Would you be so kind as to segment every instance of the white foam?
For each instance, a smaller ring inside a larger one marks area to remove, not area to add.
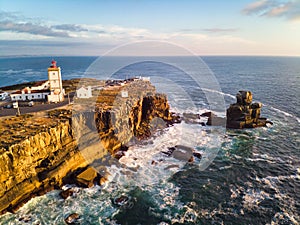
[[[16,70],[10,69],[8,70],[1,70],[0,73],[7,74],[17,74],[22,73],[31,72],[34,70],[32,69],[28,69]]]
[[[294,115],[279,109],[271,106],[269,106],[269,108],[275,111],[283,114],[288,117],[290,117],[296,119],[299,124],[300,122],[300,118],[298,118],[298,117]]]
[[[202,88],[203,91],[206,91],[219,94],[225,96],[235,99],[236,99],[236,96],[230,94],[215,90],[212,89]]]
[[[158,183],[162,180],[166,180],[176,172],[182,169],[187,162],[187,160],[180,160],[173,157],[166,156],[162,151],[168,151],[168,147],[173,147],[176,145],[182,145],[191,149],[195,149],[197,147],[201,147],[205,149],[211,149],[216,148],[217,150],[222,141],[222,139],[219,132],[207,132],[206,128],[201,127],[203,126],[192,124],[187,124],[183,122],[170,127],[160,135],[154,138],[151,144],[135,146],[130,147],[119,161],[122,165],[118,167],[114,165],[107,169],[112,175],[111,181],[115,181],[119,183],[125,182],[127,184],[131,182],[138,186],[152,185],[154,183]],[[204,161],[211,160],[214,151],[212,150],[202,152]],[[201,161],[195,161],[194,164],[199,163],[199,167],[202,162]]]

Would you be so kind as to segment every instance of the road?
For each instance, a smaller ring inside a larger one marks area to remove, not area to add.
[[[30,113],[38,112],[48,110],[53,109],[67,105],[69,102],[68,98],[67,96],[63,102],[56,103],[52,103],[36,104],[34,106],[30,107],[19,107],[21,115],[23,114]],[[7,116],[13,116],[17,114],[17,109],[13,108],[9,108],[9,109],[1,107],[0,108],[0,117]],[[70,100],[72,100],[71,97]]]

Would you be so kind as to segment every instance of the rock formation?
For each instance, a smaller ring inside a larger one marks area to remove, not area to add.
[[[226,114],[226,118],[220,117],[209,111],[204,113],[199,116],[208,118],[206,125],[215,126],[226,126],[226,128],[236,129],[251,128],[266,126],[266,124],[273,124],[265,118],[261,118],[260,116],[262,105],[261,103],[252,103],[252,93],[249,91],[239,91],[236,96],[237,100],[236,104],[231,104],[229,108],[227,109]]]
[[[91,186],[94,182],[102,184],[108,178],[104,176],[100,177],[98,173],[89,167],[87,159],[83,157],[82,151],[88,151],[91,144],[97,145],[100,139],[103,150],[101,154],[97,151],[97,157],[102,157],[106,154],[115,155],[120,151],[126,151],[126,144],[133,137],[141,138],[149,136],[151,132],[153,119],[160,118],[166,125],[174,120],[169,110],[169,106],[165,95],[157,94],[154,87],[148,82],[136,81],[121,88],[137,89],[125,98],[118,98],[119,89],[115,95],[113,90],[107,91],[107,96],[99,94],[96,108],[76,114],[76,111],[65,110],[61,109],[52,111],[42,116],[31,117],[30,115],[24,115],[20,117],[12,117],[0,120],[0,131],[2,135],[0,142],[0,212],[13,211],[21,204],[27,201],[33,196],[42,194],[49,190],[60,187],[66,182],[80,182],[82,186]],[[78,150],[78,135],[82,138],[84,149]],[[84,127],[88,128],[78,134],[73,132],[76,127],[80,128]],[[98,139],[94,139],[93,132],[97,135]]]
[[[226,113],[227,120],[226,125],[227,128],[239,129],[246,128],[253,128],[257,127],[266,126],[267,123],[271,123],[265,118],[261,118],[260,116],[262,104],[260,103],[252,103],[252,93],[249,91],[239,91],[236,96],[237,101],[235,104],[231,104]]]

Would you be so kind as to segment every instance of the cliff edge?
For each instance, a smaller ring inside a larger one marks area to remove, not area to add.
[[[66,182],[73,178],[72,174],[83,168],[87,168],[89,161],[82,152],[89,151],[90,145],[101,143],[103,154],[109,154],[117,158],[121,157],[125,144],[134,137],[141,139],[150,135],[153,128],[153,118],[160,118],[166,125],[171,124],[176,119],[170,112],[166,96],[156,93],[154,86],[150,82],[134,81],[124,86],[102,90],[97,94],[96,103],[92,108],[88,101],[73,106],[73,110],[67,109],[59,109],[48,112],[44,112],[34,116],[28,115],[17,117],[2,118],[0,122],[2,135],[0,141],[0,212],[13,211],[20,205],[36,195],[40,195],[54,188],[59,188]],[[129,92],[124,96],[119,93]]]

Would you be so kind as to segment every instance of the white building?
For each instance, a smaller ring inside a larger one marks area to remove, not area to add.
[[[150,77],[141,77],[142,81],[149,81],[150,83]]]
[[[47,81],[39,81],[35,83],[33,87],[31,87],[31,90],[41,90],[50,89],[50,84],[49,80],[45,80]]]
[[[60,67],[56,67],[56,61],[53,60],[50,67],[48,69],[48,80],[44,81],[36,82],[35,86],[31,87],[27,87],[21,90],[16,91],[10,94],[11,98],[11,100],[16,101],[21,101],[42,100],[46,100],[49,102],[59,102],[64,100],[64,90],[62,86],[62,81]]]
[[[149,81],[150,81],[150,77],[137,76],[133,79],[136,80]]]
[[[88,98],[92,97],[92,91],[91,86],[86,87],[88,88],[82,87],[76,90],[76,97],[81,98]]]
[[[128,91],[122,90],[121,93],[121,97],[126,98],[128,97]]]
[[[50,93],[49,89],[41,90],[33,90],[28,87],[21,90],[17,91],[16,91],[10,94],[11,98],[11,100],[16,101],[25,101],[30,100],[28,101],[35,100],[42,100],[47,98],[47,97]]]
[[[8,98],[8,93],[6,92],[0,91],[0,100],[4,100],[7,96]]]

